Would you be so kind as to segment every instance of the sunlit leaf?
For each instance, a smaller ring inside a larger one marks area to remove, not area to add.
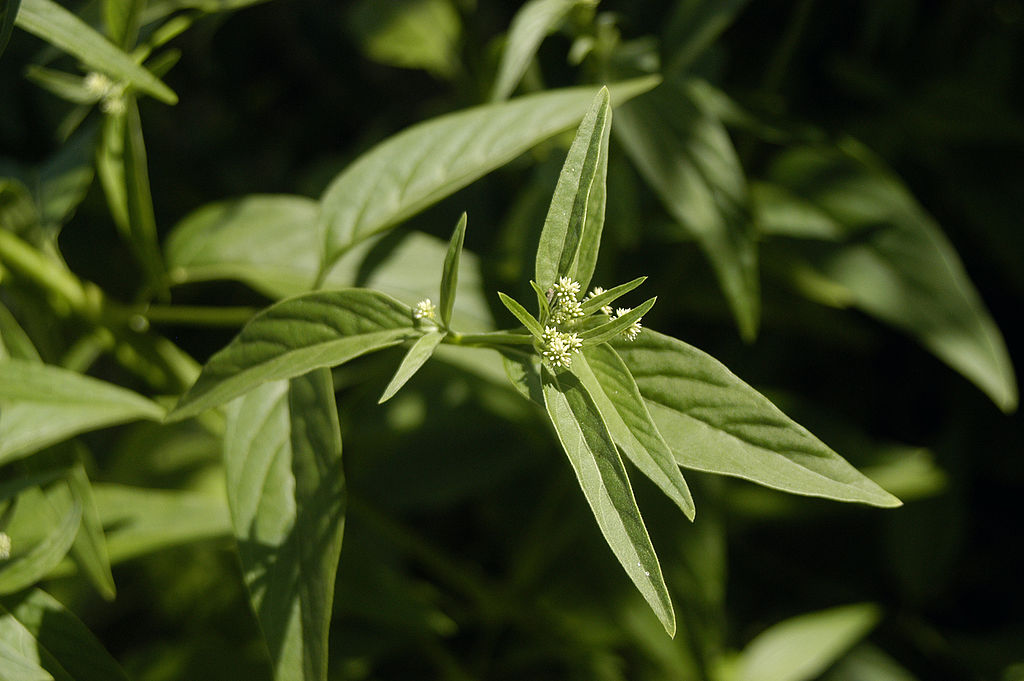
[[[458,283],[459,269],[467,222],[467,214],[463,213],[452,235],[446,255],[442,271],[439,302],[439,312],[441,323],[446,327],[450,324],[455,301]]]
[[[341,455],[342,446],[330,370],[319,369],[299,378],[265,384],[230,405],[224,446],[229,504],[243,570],[251,601],[273,661],[277,681],[324,681],[327,677],[327,638],[332,609],[335,576],[341,546],[345,515],[345,486]]]
[[[168,104],[177,103],[177,96],[164,83],[76,16],[52,0],[21,0],[21,7],[16,19],[16,24],[23,29],[76,57],[92,68],[114,79],[128,82],[137,89],[152,95]]]
[[[619,336],[636,322],[651,309],[656,301],[655,297],[646,301],[636,308],[621,316],[617,316],[609,321],[589,330],[583,332],[579,335],[585,345],[594,345],[612,340]]]
[[[607,543],[620,563],[670,635],[675,634],[675,616],[658,560],[637,506],[627,474],[608,429],[592,397],[575,377],[565,372],[556,376],[544,368],[543,377],[543,395],[546,409],[563,448],[571,463],[581,487]]]
[[[14,358],[0,361],[0,463],[19,458],[79,433],[137,419],[161,420],[165,412],[160,406],[129,390],[86,376],[54,366]]]
[[[530,0],[522,5],[514,17],[510,25],[505,46],[491,92],[491,101],[506,100],[515,89],[532,60],[545,36],[553,32],[573,7],[578,4],[578,0]]]
[[[901,505],[899,501],[860,473],[841,457],[801,426],[791,420],[766,398],[738,378],[714,358],[681,341],[645,329],[635,341],[612,344],[629,368],[661,433],[683,467],[744,478],[766,486],[793,493],[888,507]]]
[[[7,628],[0,624],[0,681],[52,681],[54,677],[24,654],[5,641],[2,637],[11,633],[3,630]],[[0,609],[0,617],[4,616]]]
[[[361,355],[395,345],[421,334],[414,329],[411,309],[386,295],[365,289],[347,289],[339,291],[318,292],[287,299],[268,308],[253,318],[231,342],[208,361],[196,382],[182,398],[168,418],[175,420],[187,418],[239,396],[263,383],[302,375],[316,368],[336,366]]]
[[[665,81],[660,87],[622,107],[616,118],[615,133],[638,170],[688,236],[696,239],[710,261],[743,336],[749,339],[756,335],[760,316],[760,300],[756,240],[748,210],[747,186],[742,167],[728,134],[721,122],[701,106],[690,90],[690,84]]]
[[[498,292],[499,299],[503,304],[523,325],[534,337],[539,338],[544,335],[544,330],[539,321],[514,299],[501,292]]]
[[[326,257],[321,269],[328,270],[346,249],[371,235],[392,226],[513,159],[542,141],[576,124],[587,111],[595,92],[595,88],[584,87],[552,91],[445,115],[414,126],[386,140],[362,155],[332,182],[322,197],[321,225]],[[650,77],[609,85],[612,101],[617,105],[654,86],[659,79]]]
[[[460,16],[450,0],[393,0],[384,4],[374,0],[362,0],[351,12],[353,27],[358,35],[363,50],[369,58],[384,64],[405,68],[421,68],[444,78],[452,78],[460,68],[458,52],[461,30]]]
[[[445,336],[445,332],[439,331],[432,331],[425,334],[415,341],[405,356],[393,377],[377,402],[384,403],[396,394],[405,384],[422,366],[428,360]]]

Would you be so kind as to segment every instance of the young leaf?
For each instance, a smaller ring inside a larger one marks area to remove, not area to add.
[[[327,638],[333,600],[334,582],[342,542],[346,496],[342,458],[342,445],[330,369],[322,368],[292,380],[266,383],[229,405],[225,438],[225,463],[229,503],[246,585],[274,665],[274,678],[283,681],[324,681],[327,677]]]
[[[111,571],[105,536],[89,479],[83,465],[79,463],[69,471],[68,484],[72,493],[82,506],[82,524],[71,550],[73,556],[91,582],[105,599],[113,600],[116,595],[116,588]]]
[[[757,264],[756,236],[747,209],[747,189],[742,167],[725,128],[692,94],[690,85],[667,82],[655,90],[623,107],[618,115],[615,131],[617,137],[641,174],[688,236],[696,238],[711,263],[743,337],[751,339],[756,335],[760,314],[760,297]]]
[[[581,307],[585,315],[590,315],[597,311],[602,307],[609,306],[622,296],[636,288],[644,282],[648,277],[642,276],[624,284],[619,285],[596,296],[587,299],[582,302]]]
[[[506,100],[515,89],[528,67],[544,37],[554,31],[562,20],[576,4],[579,0],[531,0],[522,5],[511,22],[498,70],[491,93],[491,101]]]
[[[640,306],[621,316],[613,319],[592,329],[580,333],[580,339],[587,345],[595,345],[613,340],[636,322],[652,308],[657,299],[654,297],[644,302]]]
[[[693,521],[695,511],[692,496],[671,451],[655,425],[631,374],[616,352],[605,343],[585,348],[582,354],[573,359],[571,370],[594,400],[615,442],[638,469],[650,479]]]
[[[42,668],[57,681],[127,681],[128,677],[116,661],[82,622],[49,594],[38,588],[17,594],[0,597],[0,640],[24,642],[18,649],[32,663]],[[0,667],[5,673],[8,668]]]
[[[19,458],[79,433],[138,419],[160,420],[165,413],[162,407],[129,390],[55,366],[40,364],[34,361],[10,358],[0,362],[0,464]]]
[[[787,417],[766,398],[739,379],[718,361],[684,342],[646,329],[635,341],[611,343],[631,372],[659,430],[683,467],[747,479],[769,487],[793,493],[885,507],[899,506],[901,502],[867,478],[805,429]]]
[[[393,397],[430,357],[439,344],[445,338],[446,333],[438,330],[429,332],[417,339],[403,359],[395,374],[379,399],[378,404],[383,403]]]
[[[442,325],[447,327],[450,323],[455,300],[459,273],[459,267],[467,222],[467,214],[463,212],[451,238],[443,266],[439,302],[439,312]]]
[[[79,59],[92,68],[116,80],[122,80],[168,104],[176,104],[177,96],[164,83],[76,16],[52,0],[21,0],[21,6],[15,21],[18,26]]]
[[[498,292],[498,296],[507,309],[515,316],[534,337],[539,338],[543,336],[544,330],[540,323],[520,304],[515,300],[501,292]]]
[[[336,366],[361,355],[395,345],[421,334],[413,327],[412,310],[390,297],[375,291],[360,289],[345,289],[337,291],[318,292],[287,299],[268,308],[255,316],[227,346],[212,356],[196,381],[168,417],[172,421],[188,418],[239,396],[263,383],[302,375],[316,368]]]
[[[320,224],[325,256],[320,272],[326,272],[348,248],[371,235],[392,226],[513,159],[542,141],[574,125],[586,112],[595,92],[591,86],[547,92],[449,114],[414,126],[386,140],[361,156],[333,181],[322,196]],[[654,86],[658,79],[647,77],[609,86],[615,101],[621,103]]]
[[[603,221],[604,190],[607,161],[608,138],[611,125],[610,95],[605,87],[595,97],[588,112],[581,122],[560,174],[539,241],[536,258],[536,282],[544,291],[554,285],[560,277],[567,276],[579,282],[584,289],[589,283],[596,257]],[[597,191],[595,203],[600,205],[601,211],[591,211],[591,191]]]
[[[585,496],[606,541],[620,563],[670,635],[675,634],[675,616],[658,560],[636,503],[626,472],[607,427],[592,397],[574,376],[564,372],[556,376],[546,369],[543,373],[543,395],[546,409],[562,446],[572,465]]]
[[[737,666],[736,681],[809,681],[816,678],[873,629],[880,619],[879,608],[872,604],[855,604],[798,616],[772,626],[757,636],[742,652]]]
[[[63,512],[59,523],[45,537],[25,553],[0,562],[0,594],[8,594],[17,592],[31,586],[48,575],[60,562],[70,549],[78,533],[82,515],[82,506],[78,498],[71,498],[70,504],[61,504]],[[50,504],[46,497],[40,497],[39,504]]]
[[[159,247],[154,211],[152,201],[142,127],[137,104],[134,96],[126,95],[124,154],[124,178],[126,190],[127,214],[128,222],[126,235],[139,260],[153,290],[167,295],[167,282]]]
[[[550,302],[548,298],[548,294],[534,281],[530,279],[530,284],[536,295],[538,304],[539,316],[542,319],[547,319],[550,314]]]
[[[1,57],[7,45],[15,23],[19,8],[20,0],[0,0],[0,55]]]
[[[824,302],[842,300],[916,337],[921,344],[984,391],[1003,411],[1013,411],[1019,399],[1013,367],[1003,338],[971,282],[957,254],[934,220],[923,210],[900,181],[863,147],[848,141],[839,147],[796,147],[784,153],[770,168],[769,178],[799,200],[798,208],[805,202],[824,214],[842,231],[837,244],[804,254],[795,248],[789,249],[816,275],[820,285],[803,288],[808,295]]]

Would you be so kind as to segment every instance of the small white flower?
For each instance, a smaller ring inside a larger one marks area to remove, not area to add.
[[[10,557],[11,545],[11,538],[4,532],[0,531],[0,560],[5,560]]]
[[[581,303],[574,298],[564,300],[560,300],[559,304],[552,314],[553,321],[557,324],[562,324],[576,318],[584,316]]]
[[[435,317],[436,307],[429,298],[425,298],[416,304],[413,311],[413,317],[416,319],[428,319],[433,320]]]
[[[638,337],[642,329],[640,318],[634,322],[622,332],[622,336],[628,341],[632,342]],[[620,318],[630,312],[632,308],[616,308],[616,318]]]
[[[114,84],[112,80],[104,74],[97,72],[89,72],[86,76],[83,82],[85,88],[92,96],[101,97],[105,95],[113,88]]]
[[[582,342],[576,333],[563,333],[552,327],[546,327],[542,339],[544,347],[541,353],[543,357],[556,367],[567,368],[571,365],[572,355],[582,350]]]
[[[581,287],[580,283],[568,277],[562,276],[553,288],[556,295],[559,300],[563,305],[568,301],[576,301],[581,291]]]
[[[101,111],[106,114],[116,116],[123,115],[127,108],[127,106],[123,96],[107,96],[109,97],[104,97],[100,104]]]
[[[605,293],[606,291],[601,287],[597,285],[588,295],[586,300],[589,300]],[[605,305],[600,308],[600,311],[607,316],[612,317],[613,311],[610,305]]]

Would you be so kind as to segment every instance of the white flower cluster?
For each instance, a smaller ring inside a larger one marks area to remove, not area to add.
[[[599,286],[593,288],[591,292],[587,295],[586,300],[589,300],[605,293],[605,289]],[[607,316],[611,317],[613,313],[612,309],[610,305],[605,305],[600,308],[601,312]]]
[[[0,560],[5,560],[10,557],[11,545],[11,538],[4,532],[0,531]]]
[[[584,316],[581,304],[578,298],[581,291],[581,284],[568,277],[561,277],[553,287],[554,300],[552,302],[552,321],[557,324],[562,324],[576,318]]]
[[[117,84],[104,74],[96,72],[90,72],[85,78],[83,84],[88,93],[100,99],[100,108],[104,113],[112,115],[122,115],[126,109],[124,94],[126,88],[125,84]]]
[[[564,333],[551,326],[545,328],[542,338],[543,345],[542,356],[556,367],[567,368],[571,365],[573,355],[581,350],[583,345],[577,333]]]
[[[638,337],[642,329],[642,325],[639,319],[634,322],[622,332],[622,336],[628,341],[632,342]],[[620,318],[630,312],[632,308],[616,308],[616,318]]]
[[[425,298],[416,304],[413,310],[413,317],[418,320],[423,319],[435,320],[436,307],[429,298]]]

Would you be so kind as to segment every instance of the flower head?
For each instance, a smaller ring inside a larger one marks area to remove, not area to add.
[[[568,277],[562,276],[553,288],[554,292],[559,301],[563,302],[567,300],[576,300],[581,291],[581,287],[580,283]]]
[[[413,310],[413,317],[418,320],[423,319],[435,320],[436,307],[429,298],[425,298],[416,304]]]
[[[577,333],[560,332],[555,327],[546,327],[542,339],[543,345],[542,356],[556,367],[567,368],[571,365],[572,355],[580,351],[583,345]]]
[[[638,337],[642,329],[642,325],[639,318],[622,332],[622,336],[628,341],[632,342]],[[616,318],[620,318],[630,312],[632,308],[616,308]]]
[[[87,74],[83,82],[85,89],[92,95],[99,97],[105,96],[114,86],[113,80],[101,73],[93,71]]]

